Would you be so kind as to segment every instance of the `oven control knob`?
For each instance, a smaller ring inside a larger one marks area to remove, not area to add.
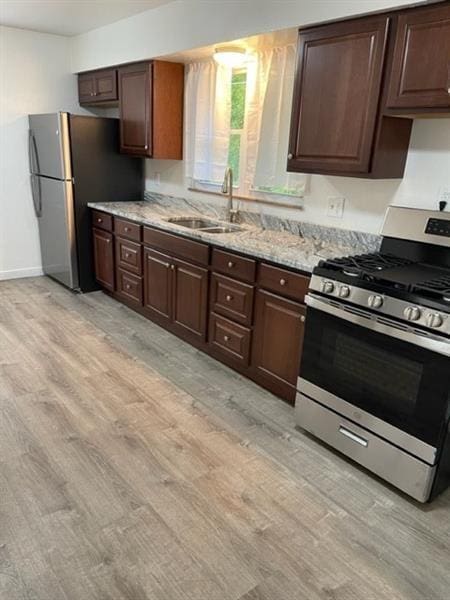
[[[380,308],[383,304],[383,297],[378,295],[370,295],[368,299],[368,306],[372,308]]]
[[[333,292],[335,287],[333,282],[331,281],[324,280],[322,283],[321,288],[322,292],[327,293],[331,293]]]
[[[426,322],[428,326],[432,328],[436,328],[440,327],[443,323],[443,318],[441,314],[437,313],[429,313],[426,317]]]
[[[339,289],[339,296],[343,298],[346,298],[350,296],[350,287],[345,285],[341,285]]]
[[[405,318],[410,321],[414,321],[418,320],[421,316],[421,312],[419,308],[413,306],[409,306],[405,308],[404,313]]]

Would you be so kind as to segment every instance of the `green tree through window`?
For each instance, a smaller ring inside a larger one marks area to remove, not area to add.
[[[245,70],[234,70],[232,75],[231,96],[231,133],[230,138],[228,162],[233,171],[235,183],[239,184],[240,172],[241,153],[242,143],[241,143],[245,122],[245,104],[246,96],[247,74]]]

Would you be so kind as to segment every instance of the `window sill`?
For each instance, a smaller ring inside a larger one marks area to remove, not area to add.
[[[278,202],[278,201],[255,197],[251,196],[247,196],[238,194],[233,194],[233,199],[251,203],[255,203],[262,204],[275,207],[283,208],[287,208],[297,210],[303,210],[303,205],[299,203]],[[189,186],[188,191],[210,195],[219,196],[223,198],[227,196],[221,192],[208,189],[203,189],[196,187]],[[268,192],[261,192],[261,194],[268,194]],[[298,196],[298,200],[302,201],[302,198]],[[278,193],[277,195],[284,197]]]

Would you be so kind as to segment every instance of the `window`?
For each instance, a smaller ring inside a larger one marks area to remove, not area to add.
[[[295,44],[283,47],[268,49],[255,55],[245,68],[233,69],[217,66],[211,60],[188,65],[186,92],[186,174],[194,188],[213,191],[220,191],[225,170],[228,165],[232,168],[235,194],[257,200],[272,196],[303,197],[308,175],[287,172],[288,141],[295,63]]]

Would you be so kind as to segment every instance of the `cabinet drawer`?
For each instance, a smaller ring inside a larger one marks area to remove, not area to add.
[[[213,249],[212,258],[212,265],[214,270],[251,283],[255,282],[256,262],[251,259],[242,257],[235,254],[216,249]]]
[[[142,278],[127,272],[117,267],[116,275],[117,294],[134,303],[142,306]]]
[[[241,364],[247,366],[249,362],[250,342],[251,330],[244,327],[211,312],[210,318],[209,337],[210,344],[218,351],[228,357],[238,361]]]
[[[199,264],[207,265],[209,260],[209,247],[210,246],[175,235],[147,227],[144,227],[144,232],[143,236],[145,244],[167,251],[176,256],[187,259]]]
[[[119,218],[114,218],[114,230],[117,235],[133,240],[137,241],[141,241],[141,225]]]
[[[94,227],[100,228],[107,231],[112,231],[113,227],[113,220],[111,215],[97,210],[92,210],[92,223]]]
[[[290,297],[304,303],[304,297],[308,289],[310,278],[290,271],[262,263],[259,267],[258,282],[259,286],[282,295]]]
[[[245,325],[250,325],[252,320],[254,287],[247,284],[242,283],[224,276],[213,273],[211,280],[210,308],[215,312],[223,315]]]
[[[142,249],[141,245],[121,238],[116,236],[115,241],[115,247],[116,265],[121,268],[138,275],[142,275]]]

